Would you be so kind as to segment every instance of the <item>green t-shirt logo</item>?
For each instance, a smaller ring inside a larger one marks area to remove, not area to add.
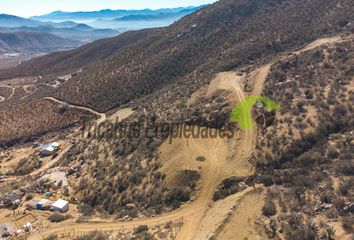
[[[255,122],[252,118],[252,107],[257,103],[263,103],[263,106],[266,111],[271,111],[273,110],[278,111],[280,110],[280,106],[277,102],[272,101],[266,97],[258,96],[247,96],[245,99],[238,103],[231,113],[230,120],[234,121],[239,123],[241,129],[246,129],[253,128],[255,124]]]

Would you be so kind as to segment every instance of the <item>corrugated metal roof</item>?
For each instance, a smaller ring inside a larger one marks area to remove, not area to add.
[[[67,204],[68,206],[68,201],[62,200],[63,199],[59,199],[51,205],[53,206],[51,207],[60,208],[58,209],[64,208]]]
[[[54,142],[44,145],[42,145],[38,148],[42,151],[46,150],[49,151],[53,151],[60,146],[60,144],[56,142]]]

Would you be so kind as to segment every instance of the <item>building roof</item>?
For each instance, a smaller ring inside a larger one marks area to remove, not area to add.
[[[52,207],[56,208],[61,209],[67,206],[68,205],[68,201],[62,200],[63,199],[58,199],[57,201],[52,204]]]
[[[42,145],[38,148],[42,151],[45,150],[49,151],[53,151],[57,149],[60,145],[60,144],[56,142],[54,142],[44,145]]]
[[[53,147],[59,147],[60,145],[60,143],[56,142],[52,142],[50,145]]]
[[[37,203],[37,204],[42,205],[47,203],[50,201],[47,199],[40,199]]]
[[[47,145],[44,145],[40,147],[41,152],[42,151],[46,151],[44,150],[49,151],[53,151],[56,149],[51,146]]]

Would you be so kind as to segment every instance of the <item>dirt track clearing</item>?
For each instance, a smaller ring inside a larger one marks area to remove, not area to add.
[[[316,40],[313,42],[309,44],[303,48],[297,51],[293,52],[295,54],[299,54],[303,52],[308,51],[325,44],[330,44],[334,43],[339,42],[343,39],[342,38],[338,36],[334,36],[336,37],[323,38]]]
[[[256,202],[256,201],[249,202],[249,196],[257,195],[258,197],[260,191],[262,191],[262,188],[254,189],[251,186],[243,191],[229,196],[227,198],[220,200],[216,202],[206,211],[205,215],[201,221],[199,230],[196,234],[193,239],[198,240],[210,239],[217,234],[219,230],[225,223],[225,222],[229,217],[235,210],[235,208],[244,210],[244,212],[251,210],[250,208],[253,208],[252,204],[256,203],[259,206],[263,207],[263,201]],[[245,225],[250,223],[243,220],[247,218],[245,216],[241,216],[235,215],[234,218]],[[244,239],[231,234],[229,239]],[[246,202],[248,204],[247,209],[243,209]],[[233,229],[239,229],[239,227],[235,228],[235,225],[231,224]],[[261,200],[257,198],[256,200]]]
[[[116,112],[110,116],[106,118],[106,120],[111,121],[115,121],[117,119],[119,121],[123,120],[127,118],[133,114],[134,112],[135,111],[131,108],[123,108],[125,109],[121,109]]]
[[[247,132],[241,135],[239,153],[236,161],[226,161],[229,152],[227,141],[236,141],[236,139],[229,139],[227,140],[219,138],[211,139],[181,139],[169,145],[163,144],[161,150],[162,154],[166,154],[164,158],[168,160],[163,168],[171,180],[171,175],[179,170],[194,168],[195,157],[199,155],[205,156],[207,160],[203,164],[201,171],[201,183],[196,200],[170,213],[163,214],[157,217],[148,219],[142,219],[131,222],[115,222],[109,223],[105,222],[99,223],[75,223],[75,229],[79,229],[82,231],[89,231],[93,229],[105,230],[109,230],[122,227],[127,228],[133,228],[142,224],[150,226],[174,220],[179,220],[183,218],[185,224],[177,235],[177,239],[185,240],[194,239],[194,235],[202,230],[200,225],[209,206],[212,206],[212,197],[221,180],[229,176],[228,169],[232,168],[236,171],[242,171],[244,175],[248,175],[252,172],[247,160],[254,148],[252,145],[255,131]],[[233,91],[237,100],[241,100],[245,97],[237,77],[234,73],[225,73],[229,80],[232,76],[234,80],[230,85],[226,80],[216,85],[216,89],[227,90]],[[65,223],[48,230],[42,235],[32,234],[29,239],[35,239],[39,236],[47,236],[52,233],[64,231],[72,227],[72,223]],[[171,149],[165,151],[164,146]],[[238,193],[241,197],[244,192]],[[209,221],[207,218],[203,221]],[[240,163],[244,164],[243,168]],[[59,102],[59,100],[51,99]]]
[[[91,231],[95,229],[105,231],[109,231],[113,228],[132,228],[142,224],[145,224],[149,226],[183,218],[186,222],[176,238],[183,240],[194,239],[195,234],[203,234],[203,222],[208,221],[208,217],[203,219],[205,213],[211,201],[211,197],[215,190],[218,183],[218,179],[234,174],[238,173],[240,167],[244,169],[245,174],[253,172],[248,167],[248,158],[252,153],[254,149],[256,141],[256,129],[248,129],[242,134],[235,161],[224,162],[225,159],[218,155],[218,148],[225,147],[224,143],[220,141],[215,142],[215,147],[210,147],[208,143],[204,143],[197,140],[190,142],[190,146],[198,151],[203,152],[207,159],[208,159],[202,167],[202,175],[201,184],[197,199],[191,203],[183,206],[175,211],[158,216],[154,218],[135,220],[131,222],[126,222],[72,223],[64,223],[47,230],[43,234],[35,233],[28,238],[31,239],[37,239],[41,236],[47,236],[53,233],[63,232],[70,229],[84,231]],[[251,73],[251,80],[254,86],[251,94],[256,96],[262,94],[263,86],[269,72],[271,64],[267,64]],[[242,88],[238,85],[233,85],[229,83],[223,84],[215,84],[213,88],[234,91],[238,101],[244,98]],[[236,212],[235,216],[230,221],[247,227],[248,221],[245,217],[246,212]],[[322,44],[336,41],[331,38],[317,40],[301,50],[306,51],[314,48]],[[220,76],[224,76],[229,79],[235,77],[235,73],[230,72]],[[229,235],[220,231],[220,240],[228,239]],[[247,205],[253,211],[252,216],[256,215],[259,205],[254,209],[252,209],[253,204]],[[254,201],[259,201],[258,197],[250,199],[250,204]],[[243,236],[246,232],[236,232],[239,236]],[[226,224],[224,229],[235,226]],[[244,196],[244,191],[239,194]],[[184,167],[192,167],[187,164]],[[177,165],[181,163],[176,162]],[[168,171],[172,172],[172,169]]]
[[[61,100],[57,99],[53,97],[45,97],[42,99],[50,100],[63,105],[67,105],[69,107],[78,109],[90,112],[91,113],[100,117],[100,119],[106,119],[106,114],[104,113],[100,113],[90,108],[85,107],[76,105],[70,104]]]
[[[238,202],[237,206],[232,215],[223,226],[219,231],[216,239],[220,240],[239,239],[259,240],[267,238],[263,232],[264,231],[258,231],[260,227],[255,223],[257,219],[261,214],[261,212],[264,202],[265,196],[264,192],[253,191],[247,194]]]
[[[233,99],[230,100],[233,102],[242,101],[240,100],[244,99],[243,86],[243,78],[242,76],[238,76],[235,72],[221,72],[220,74],[219,72],[211,82],[207,91],[207,97],[209,97],[219,90],[231,91],[233,94]]]

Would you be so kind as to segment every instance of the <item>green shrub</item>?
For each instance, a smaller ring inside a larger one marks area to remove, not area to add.
[[[273,201],[267,201],[263,207],[262,210],[263,215],[268,216],[273,216],[277,213],[276,208],[276,207]]]
[[[136,234],[140,234],[148,231],[148,226],[146,225],[140,225],[135,229],[134,233]]]
[[[196,161],[201,161],[202,162],[206,160],[207,159],[203,156],[198,156],[196,159]]]
[[[268,187],[272,185],[273,185],[274,181],[273,183],[273,176],[269,174],[266,174],[262,176],[262,181],[264,185],[264,186]]]
[[[94,231],[94,232],[89,233],[79,237],[74,238],[74,240],[108,240],[109,238],[110,237],[106,234],[102,232],[98,231]]]
[[[70,218],[70,215],[67,214],[65,215],[58,213],[54,213],[48,217],[48,220],[51,222],[61,222]]]
[[[49,236],[44,239],[46,240],[57,240],[58,238],[59,237],[55,234],[53,234],[49,235]]]

